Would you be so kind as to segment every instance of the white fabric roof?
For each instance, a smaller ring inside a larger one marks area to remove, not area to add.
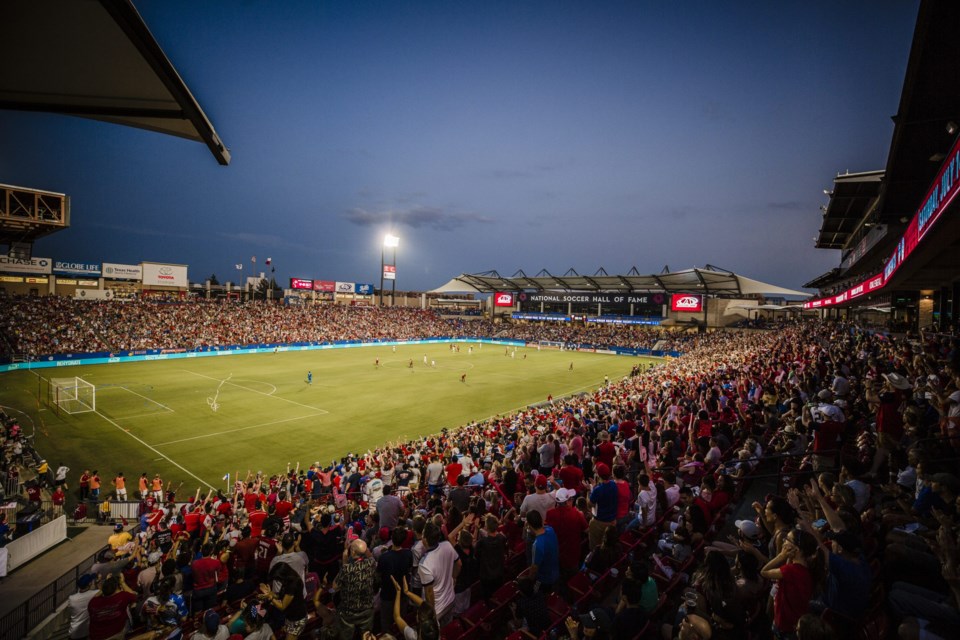
[[[491,293],[499,291],[535,290],[540,291],[584,291],[631,292],[662,291],[670,293],[707,293],[713,295],[783,295],[808,297],[812,294],[766,283],[723,270],[694,268],[689,270],[648,275],[605,275],[583,276],[575,273],[562,276],[553,276],[544,271],[535,277],[521,276],[503,277],[494,271],[478,274],[461,274],[429,293]]]

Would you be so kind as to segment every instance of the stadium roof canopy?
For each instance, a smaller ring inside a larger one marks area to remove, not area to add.
[[[495,271],[474,274],[462,274],[429,293],[452,293],[456,292],[485,293],[526,290],[549,291],[575,291],[636,292],[660,291],[670,293],[704,293],[712,295],[740,296],[745,295],[783,295],[807,297],[811,294],[765,283],[707,265],[706,269],[696,268],[674,272],[666,271],[653,275],[639,275],[634,268],[628,275],[609,275],[603,270],[592,276],[584,276],[571,269],[562,276],[555,276],[544,270],[533,277],[528,277],[521,270],[507,279]]]
[[[196,100],[152,35],[131,0],[4,0],[0,5],[0,22],[6,26],[0,45],[0,108],[66,114],[156,131],[205,143],[221,165],[229,164],[230,154]]]
[[[824,210],[820,231],[815,244],[816,248],[837,249],[845,248],[851,236],[863,223],[870,207],[875,206],[880,192],[884,171],[871,171],[859,173],[838,175],[834,180],[829,203]]]

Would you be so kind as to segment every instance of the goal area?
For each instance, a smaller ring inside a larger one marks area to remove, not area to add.
[[[48,392],[48,403],[59,410],[69,414],[76,414],[96,411],[96,389],[95,385],[79,377],[72,377],[68,378],[50,378]]]

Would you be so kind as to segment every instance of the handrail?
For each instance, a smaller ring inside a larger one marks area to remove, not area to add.
[[[77,580],[93,566],[97,557],[107,547],[106,545],[95,553],[65,572],[55,580],[9,612],[0,619],[0,640],[20,640],[24,638],[46,618],[53,613],[75,592]]]

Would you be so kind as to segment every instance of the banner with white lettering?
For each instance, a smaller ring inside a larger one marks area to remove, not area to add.
[[[0,255],[0,271],[15,273],[51,274],[52,260],[49,258],[34,257],[30,259],[24,259],[14,258],[7,255]]]
[[[53,267],[53,274],[72,275],[98,277],[101,275],[101,265],[98,263],[89,263],[65,261],[55,261]]]
[[[149,286],[163,286],[188,287],[188,267],[185,265],[177,265],[158,263],[152,263],[144,262],[142,265],[142,280],[144,285]]]
[[[110,279],[141,280],[142,276],[142,270],[140,265],[133,265],[113,263],[103,263],[102,273],[105,278]]]

